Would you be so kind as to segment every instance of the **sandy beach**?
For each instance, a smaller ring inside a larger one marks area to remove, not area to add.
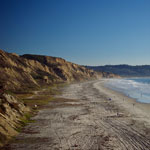
[[[109,89],[104,87],[105,80],[99,80],[97,81],[92,81],[80,83],[71,84],[62,89],[62,94],[56,97],[56,99],[47,105],[44,109],[40,110],[38,114],[33,118],[35,122],[30,124],[24,128],[22,133],[17,136],[15,142],[7,146],[7,150],[150,150],[150,104],[139,103],[132,99],[118,92]]]

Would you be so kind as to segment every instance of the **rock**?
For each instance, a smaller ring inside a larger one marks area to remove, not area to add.
[[[0,147],[4,145],[2,144],[6,144],[6,143],[11,137],[16,135],[18,132],[16,130],[17,126],[18,127],[20,119],[24,114],[30,111],[30,109],[24,105],[24,104],[20,102],[14,97],[8,94],[3,94],[3,95],[0,99],[0,136],[1,134],[0,143]],[[5,139],[5,140],[2,139],[6,138]]]
[[[0,50],[0,75],[1,73],[0,82],[3,81],[7,90],[15,91],[20,89],[24,90],[28,88],[33,88],[38,87],[44,84],[47,84],[57,82],[68,82],[85,80],[87,79],[94,78],[94,79],[102,77],[103,75],[102,73],[98,73],[84,67],[67,61],[61,58],[47,56],[35,55],[31,55],[27,54],[22,56],[19,56],[13,53],[8,53],[4,51]]]
[[[49,83],[49,79],[48,76],[44,76],[43,79],[45,83]]]

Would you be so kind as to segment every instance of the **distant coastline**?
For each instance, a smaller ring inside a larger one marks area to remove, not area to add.
[[[118,75],[122,77],[150,77],[150,65],[139,65],[135,66],[127,65],[107,65],[103,66],[84,66],[90,69],[93,69],[95,71],[106,72],[110,73],[110,72]]]

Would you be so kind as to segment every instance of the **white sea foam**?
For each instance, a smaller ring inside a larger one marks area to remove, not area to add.
[[[133,98],[137,99],[137,101],[145,103],[150,103],[150,78],[131,78],[129,79],[107,79],[106,86],[107,87],[111,88],[115,90],[123,93]]]

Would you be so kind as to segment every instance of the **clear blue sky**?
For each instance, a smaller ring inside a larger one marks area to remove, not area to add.
[[[20,54],[30,53],[33,54],[38,54],[61,57],[65,59],[79,64],[90,65],[119,64],[130,64],[134,65],[139,64],[150,64],[150,0],[0,0],[0,49],[10,52],[14,52]]]

